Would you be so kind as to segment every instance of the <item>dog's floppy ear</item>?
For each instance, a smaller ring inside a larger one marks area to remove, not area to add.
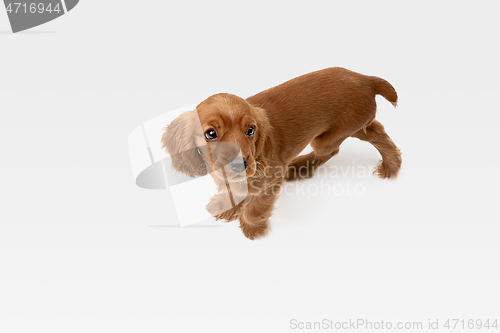
[[[265,110],[259,107],[254,107],[254,109],[257,113],[257,119],[258,137],[256,143],[256,149],[255,156],[257,160],[260,157],[265,157],[262,161],[266,161],[272,154],[274,150],[274,142],[273,129],[270,123]]]
[[[172,167],[176,170],[185,174],[191,177],[207,175],[207,167],[201,156],[201,149],[195,144],[195,135],[201,136],[201,128],[197,113],[197,111],[189,111],[185,112],[175,119],[166,127],[161,139],[162,147],[167,150],[172,160]]]

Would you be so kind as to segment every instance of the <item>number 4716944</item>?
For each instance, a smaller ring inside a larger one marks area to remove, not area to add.
[[[53,8],[51,2],[46,6],[42,3],[30,3],[28,6],[28,3],[9,3],[6,9],[8,13],[13,13],[11,12],[18,13],[40,13],[47,12],[51,13],[53,12],[60,13],[61,9],[58,2]]]
[[[480,319],[475,320],[473,319],[466,320],[462,319],[449,319],[445,321],[444,327],[448,329],[485,329],[498,329],[498,325],[496,319],[490,323],[489,319],[484,322]]]

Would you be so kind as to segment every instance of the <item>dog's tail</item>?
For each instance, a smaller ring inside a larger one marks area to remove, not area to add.
[[[375,94],[377,94],[381,95],[387,100],[395,107],[397,106],[397,102],[398,98],[397,93],[393,86],[387,81],[381,78],[373,76],[370,77],[370,78],[372,85],[372,89],[374,90]]]

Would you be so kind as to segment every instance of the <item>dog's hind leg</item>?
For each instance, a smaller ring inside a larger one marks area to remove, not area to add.
[[[339,146],[349,136],[344,133],[340,135],[337,131],[331,130],[318,136],[311,141],[312,152],[308,154],[296,157],[288,167],[286,179],[288,181],[305,178],[309,178],[313,176],[318,167],[322,165],[339,152]]]
[[[389,136],[387,134],[382,124],[378,120],[373,120],[373,122],[364,128],[353,134],[352,137],[355,137],[361,140],[369,142],[378,150],[382,157],[382,161],[377,167],[376,173],[382,178],[391,178],[396,177],[401,166],[402,160],[400,151]]]

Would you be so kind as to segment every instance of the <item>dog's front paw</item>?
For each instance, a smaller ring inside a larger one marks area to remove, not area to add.
[[[228,222],[238,219],[238,214],[246,200],[242,201],[234,207],[229,196],[225,193],[221,193],[212,197],[209,202],[206,206],[207,211],[218,220],[225,220]]]
[[[206,206],[207,211],[213,216],[216,217],[220,215],[222,215],[233,208],[233,206],[230,199],[226,193],[220,193],[222,194],[217,194],[211,198],[209,203]]]
[[[238,217],[236,210],[237,209],[232,208],[222,213],[215,216],[216,220],[225,220],[226,222],[230,222],[236,220]]]
[[[268,222],[260,223],[256,225],[250,224],[246,222],[242,219],[240,217],[240,227],[244,235],[251,240],[258,239],[256,238],[264,237],[267,233],[269,229]]]

